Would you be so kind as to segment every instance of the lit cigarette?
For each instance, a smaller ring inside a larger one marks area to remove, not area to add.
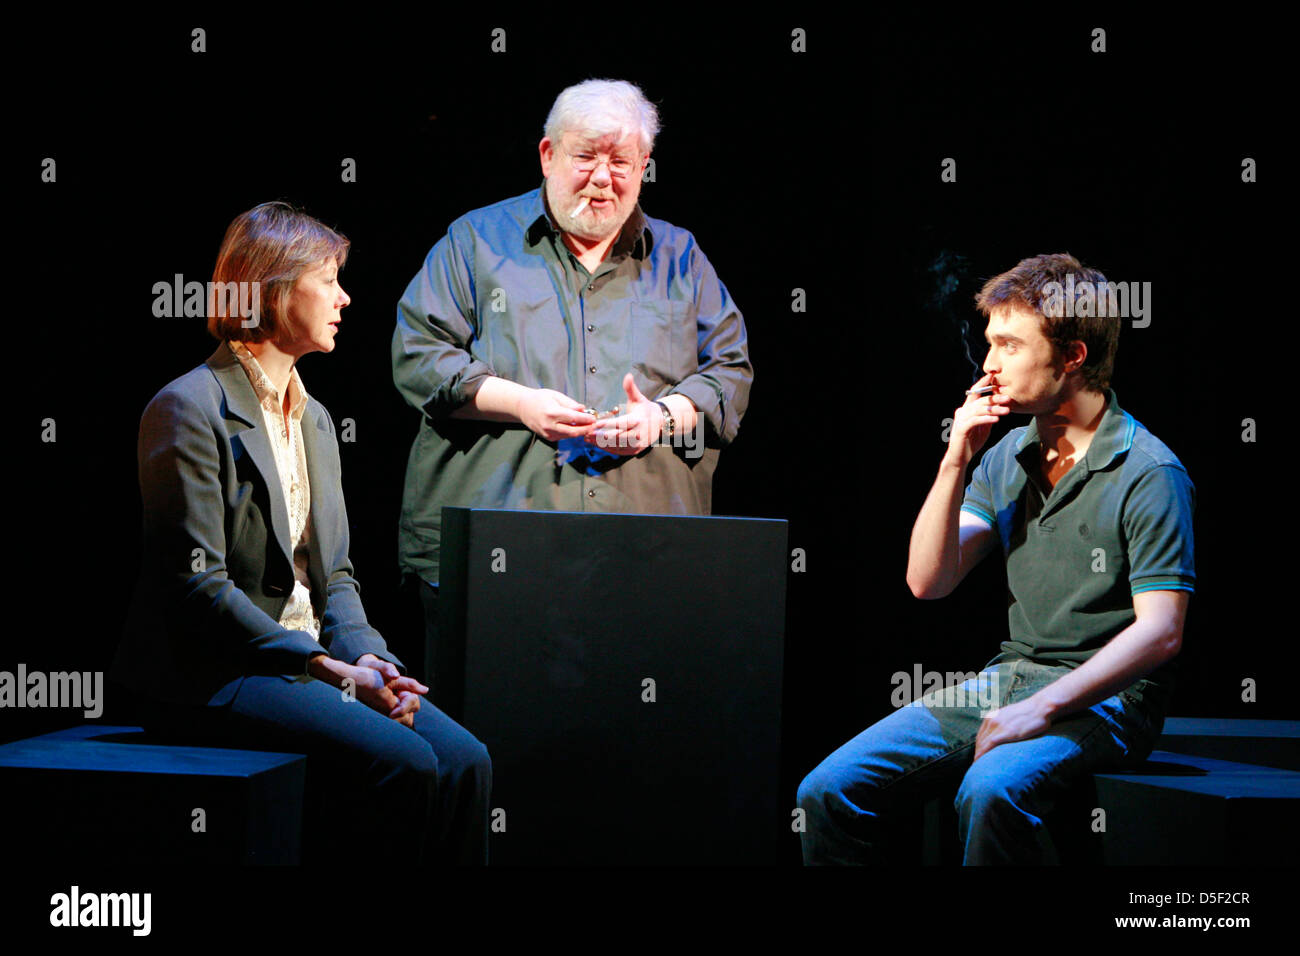
[[[580,201],[571,213],[571,217],[575,218],[586,208],[590,201],[589,197],[583,196]]]
[[[967,395],[974,395],[980,397],[991,394],[996,390],[996,386],[987,385],[976,389],[969,389],[964,393]]]

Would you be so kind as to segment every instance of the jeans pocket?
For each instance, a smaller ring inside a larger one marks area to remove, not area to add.
[[[1160,734],[1162,721],[1158,715],[1152,714],[1138,699],[1122,692],[1096,705],[1093,710],[1105,718],[1117,739],[1123,743],[1126,751],[1124,758],[1126,763],[1139,764],[1149,756]]]

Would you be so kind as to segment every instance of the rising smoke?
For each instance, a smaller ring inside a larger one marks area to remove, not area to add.
[[[982,376],[982,370],[971,354],[969,321],[970,307],[967,301],[958,301],[958,294],[969,287],[969,258],[951,250],[941,249],[927,268],[931,289],[927,305],[929,309],[952,325],[959,334],[964,356],[973,370],[972,382]]]

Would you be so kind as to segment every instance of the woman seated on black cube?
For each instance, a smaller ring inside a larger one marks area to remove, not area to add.
[[[210,286],[208,329],[221,343],[205,363],[165,386],[146,407],[139,430],[138,465],[143,507],[142,570],[112,676],[135,692],[142,723],[155,734],[212,745],[307,754],[309,818],[304,852],[323,858],[350,842],[336,831],[358,827],[392,859],[469,864],[486,862],[491,765],[485,746],[421,696],[428,688],[412,678],[366,618],[349,558],[349,536],[335,427],[326,409],[306,392],[296,364],[304,354],[333,351],[342,309],[351,301],[337,280],[348,253],[349,240],[285,203],[272,201],[240,214],[226,231]]]

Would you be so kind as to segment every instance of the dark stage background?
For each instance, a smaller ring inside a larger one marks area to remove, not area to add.
[[[415,636],[398,602],[395,533],[405,459],[418,419],[393,388],[388,355],[397,299],[432,245],[459,214],[536,187],[542,121],[559,89],[593,75],[632,79],[660,106],[663,124],[642,208],[693,231],[746,316],[756,376],[750,410],[715,479],[715,514],[789,518],[791,547],[806,549],[807,571],[789,574],[783,786],[793,807],[796,784],[827,752],[888,711],[894,671],[978,669],[1005,636],[1004,572],[989,560],[948,600],[917,602],[903,583],[909,532],[942,455],[941,430],[985,349],[972,298],[984,279],[1035,253],[1069,251],[1115,280],[1153,283],[1151,326],[1123,331],[1113,384],[1124,407],[1176,451],[1197,485],[1197,592],[1191,606],[1175,715],[1293,718],[1294,626],[1282,630],[1286,568],[1268,542],[1284,535],[1282,454],[1291,425],[1270,387],[1292,346],[1282,221],[1295,207],[1275,128],[1282,109],[1281,65],[1267,26],[1132,21],[1114,16],[846,21],[801,10],[707,22],[645,11],[525,20],[495,12],[419,18],[336,18],[308,9],[296,20],[168,13],[141,23],[47,22],[10,42],[26,49],[30,70],[17,80],[6,153],[13,206],[8,324],[11,500],[9,629],[2,668],[107,670],[139,560],[135,428],[150,396],[213,351],[200,319],[154,319],[152,284],[175,276],[207,281],[224,228],[237,213],[271,198],[289,199],[350,237],[354,247],[341,279],[351,298],[333,354],[307,356],[301,367],[307,386],[339,421],[354,419],[356,442],[341,445],[355,564],[369,615],[401,655]],[[20,710],[0,714],[3,741],[75,722],[69,712]],[[1092,27],[1106,27],[1108,52],[1089,52]],[[192,27],[207,28],[207,53],[190,53]],[[1241,182],[1243,157],[1259,162],[1259,183]],[[44,157],[57,159],[57,184],[39,181]],[[957,183],[939,181],[943,158],[957,160]],[[357,160],[357,183],[339,181],[344,157]],[[507,52],[491,53],[492,28],[506,28]],[[807,30],[807,53],[791,52],[793,28]],[[1241,701],[1244,678],[1258,681],[1258,702]],[[57,442],[40,441],[44,419],[57,421]],[[793,289],[806,290],[807,311],[791,311]],[[1242,442],[1244,418],[1256,421],[1258,441]]]

